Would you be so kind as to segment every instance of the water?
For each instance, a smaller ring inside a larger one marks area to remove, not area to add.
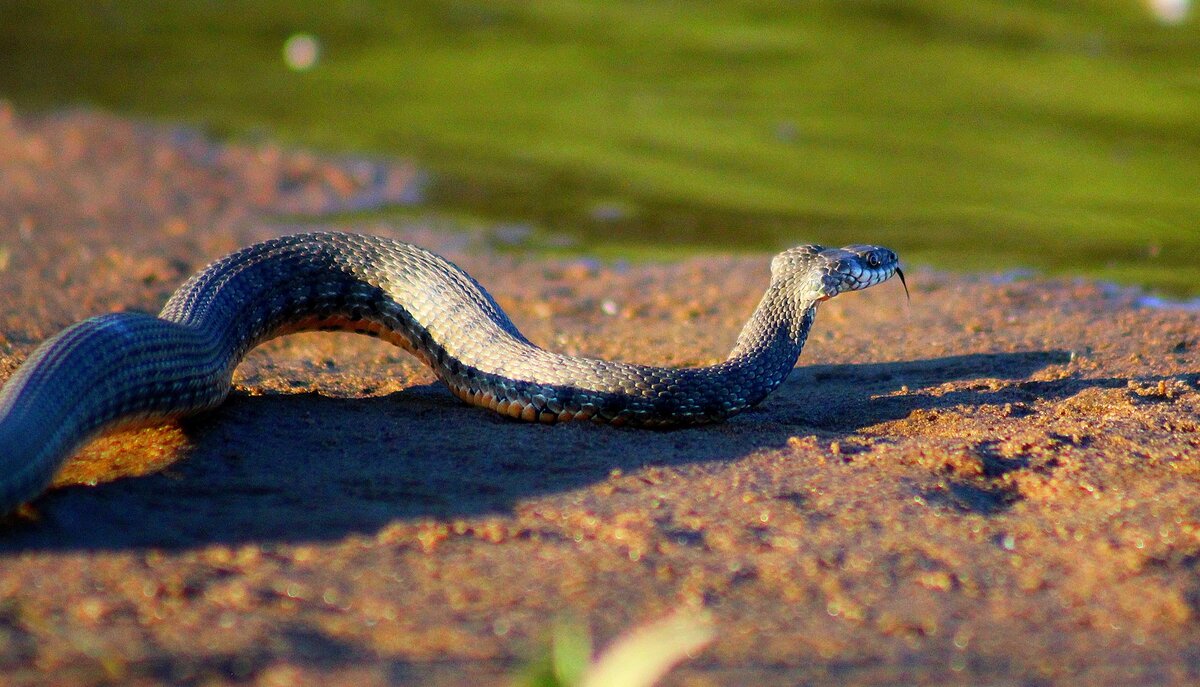
[[[786,2],[405,2],[78,2],[17,0],[0,5],[0,93],[25,108],[84,103],[133,114],[191,122],[223,137],[269,136],[322,149],[413,157],[432,172],[424,209],[571,235],[595,251],[668,251],[697,246],[724,250],[776,248],[804,241],[884,243],[914,262],[967,270],[1024,268],[1091,275],[1179,296],[1200,294],[1200,25],[1187,2],[959,3],[952,0]]]

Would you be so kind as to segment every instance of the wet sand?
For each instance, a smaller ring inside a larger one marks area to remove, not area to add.
[[[583,618],[600,642],[679,608],[709,608],[718,639],[664,684],[1190,684],[1200,676],[1200,312],[1147,306],[1137,291],[1090,282],[997,275],[951,275],[919,269],[910,272],[911,305],[895,282],[825,303],[799,367],[762,406],[719,425],[674,431],[520,424],[461,404],[405,352],[364,337],[307,333],[268,343],[240,367],[229,403],[198,418],[100,440],[67,466],[54,489],[0,527],[0,682],[15,684],[349,684],[502,685],[541,650],[555,616]],[[0,380],[43,339],[78,319],[116,309],[156,311],[174,288],[208,261],[247,243],[299,230],[334,229],[402,237],[442,253],[475,274],[532,340],[554,350],[648,363],[691,365],[722,359],[766,286],[768,255],[699,257],[671,263],[631,264],[531,257],[497,247],[496,234],[412,223],[307,218],[409,199],[416,173],[402,162],[343,159],[261,144],[224,146],[191,132],[79,111],[27,116],[0,107]]]

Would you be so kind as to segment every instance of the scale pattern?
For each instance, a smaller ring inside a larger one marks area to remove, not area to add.
[[[884,281],[900,270],[894,252],[876,246],[851,246],[840,250],[806,245],[775,256],[770,286],[726,361],[701,368],[666,368],[568,356],[546,351],[526,340],[488,293],[471,276],[444,259],[417,246],[385,238],[337,233],[315,233],[285,237],[250,246],[217,261],[194,276],[171,297],[158,317],[133,313],[104,314],[73,325],[38,347],[0,391],[0,514],[40,493],[71,454],[99,433],[125,426],[194,413],[219,405],[229,393],[233,371],[250,348],[279,335],[306,330],[354,331],[383,338],[417,355],[460,399],[526,421],[582,420],[650,427],[689,425],[721,420],[760,402],[781,383],[794,366],[822,300]]]

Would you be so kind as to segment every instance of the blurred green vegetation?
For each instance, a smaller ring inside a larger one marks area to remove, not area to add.
[[[1025,266],[1144,284],[1175,294],[1200,294],[1200,23],[1195,16],[1168,26],[1136,0],[978,0],[834,0],[803,2],[719,0],[710,2],[518,0],[321,1],[110,1],[8,0],[0,4],[0,95],[28,108],[83,104],[192,123],[224,136],[263,135],[319,148],[411,156],[436,173],[429,207],[576,234],[594,245],[697,245],[722,248],[772,248],[804,241],[884,243],[908,260],[968,270]],[[290,71],[281,56],[282,43],[296,32],[310,33],[321,42],[321,59],[308,71]]]

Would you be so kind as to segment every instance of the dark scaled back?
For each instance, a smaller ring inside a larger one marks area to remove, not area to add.
[[[646,426],[688,425],[721,420],[759,403],[781,383],[795,364],[816,313],[816,303],[841,291],[865,288],[898,272],[895,254],[883,248],[802,246],[779,254],[772,262],[772,283],[726,361],[703,367],[678,369],[569,356],[544,350],[524,338],[483,287],[451,262],[410,244],[379,237],[318,233],[279,238],[248,247],[210,265],[176,292],[159,316],[115,314],[87,320],[38,348],[0,393],[0,514],[43,490],[58,467],[93,434],[135,419],[175,417],[215,405],[228,393],[233,369],[251,346],[277,335],[311,329],[352,331],[380,337],[417,354],[459,398],[515,418],[548,422],[571,419]]]

